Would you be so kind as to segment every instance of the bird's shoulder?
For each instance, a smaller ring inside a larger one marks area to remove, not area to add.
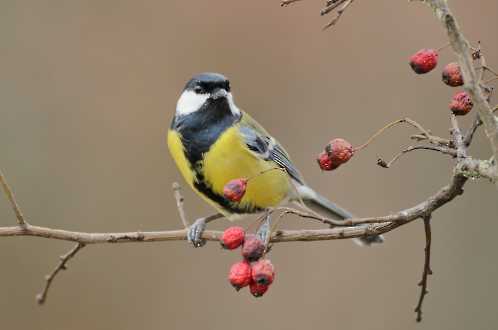
[[[261,125],[246,112],[241,111],[241,116],[238,124],[240,133],[249,149],[261,158],[275,162],[280,168],[285,169],[292,178],[301,183],[304,183],[302,176],[294,165],[288,153],[285,149],[274,137],[269,134],[265,128]]]

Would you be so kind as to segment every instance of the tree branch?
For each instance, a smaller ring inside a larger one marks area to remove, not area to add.
[[[0,184],[1,184],[6,196],[10,203],[12,208],[13,209],[17,219],[17,223],[21,226],[23,226],[27,224],[27,223],[24,218],[23,214],[20,209],[15,198],[15,196],[12,190],[8,184],[4,175],[0,169]]]
[[[50,274],[45,277],[46,282],[44,287],[41,293],[39,293],[36,297],[38,304],[43,305],[46,300],[48,292],[53,280],[58,273],[62,270],[66,270],[67,268],[66,263],[72,258],[86,245],[82,243],[77,243],[67,254],[60,256],[60,261],[59,263]]]
[[[315,241],[352,238],[386,233],[396,228],[433,212],[462,193],[462,189],[467,179],[464,175],[456,174],[452,176],[450,184],[442,188],[424,201],[412,207],[386,216],[353,219],[345,220],[345,227],[339,227],[311,230],[277,230],[270,239],[271,243],[298,241]],[[24,226],[0,227],[0,237],[19,236],[30,236],[69,241],[85,244],[124,243],[137,242],[152,242],[186,240],[187,230],[153,231],[142,232],[100,233],[79,232],[36,226],[27,224]],[[202,238],[211,241],[219,241],[223,232],[207,230],[203,234]]]
[[[498,160],[498,122],[493,113],[493,110],[483,92],[481,87],[481,83],[473,65],[473,59],[471,49],[468,42],[461,31],[455,18],[448,7],[447,0],[421,0],[431,7],[436,17],[440,20],[447,32],[451,46],[458,57],[463,77],[465,90],[469,93],[484,125],[484,129],[491,146],[492,151],[495,160]],[[493,176],[498,186],[498,170],[496,164],[493,167]]]
[[[433,274],[430,264],[431,252],[431,243],[432,239],[431,230],[431,226],[430,222],[432,216],[428,215],[424,217],[424,226],[426,239],[425,252],[424,266],[421,280],[418,285],[421,287],[420,294],[417,306],[416,305],[415,311],[417,314],[416,322],[422,322],[422,307],[425,296],[429,293],[427,289],[428,281],[428,276]]]
[[[381,157],[377,160],[377,164],[382,167],[387,168],[391,167],[401,156],[412,151],[419,150],[427,150],[441,152],[441,153],[449,155],[453,157],[456,157],[457,153],[455,150],[447,147],[439,146],[421,145],[419,146],[410,146],[404,149],[397,154],[388,162],[384,161]]]

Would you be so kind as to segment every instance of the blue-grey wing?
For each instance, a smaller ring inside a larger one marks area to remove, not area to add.
[[[285,170],[292,179],[304,185],[304,181],[301,175],[290,159],[289,155],[281,145],[263,129],[258,124],[253,121],[248,123],[243,120],[240,123],[240,131],[248,148],[261,158],[266,160],[270,160],[274,162],[281,168]]]

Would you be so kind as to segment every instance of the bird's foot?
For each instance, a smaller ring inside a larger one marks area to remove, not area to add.
[[[206,218],[199,218],[188,228],[187,239],[195,248],[201,247],[205,245],[206,244],[206,240],[202,238],[202,235],[206,227]]]
[[[262,221],[256,233],[256,234],[264,243],[267,248],[269,241],[271,233],[271,220],[270,213],[266,212],[263,217]]]

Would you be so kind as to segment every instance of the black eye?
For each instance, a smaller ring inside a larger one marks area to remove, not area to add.
[[[225,90],[228,92],[230,92],[230,85],[229,81],[226,81],[225,84]]]
[[[199,94],[203,93],[204,91],[204,89],[200,86],[198,85],[194,87],[194,92],[198,93]]]

